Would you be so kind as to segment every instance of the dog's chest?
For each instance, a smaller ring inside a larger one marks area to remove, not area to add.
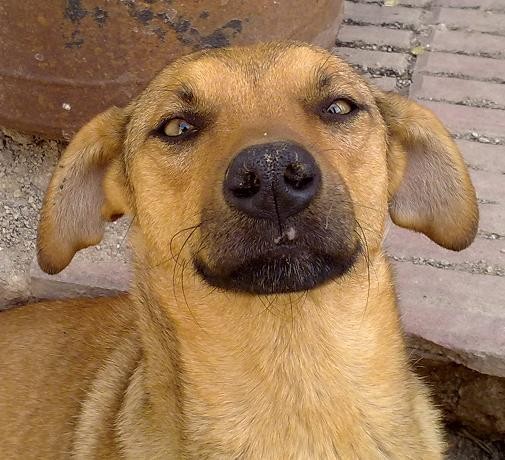
[[[292,382],[290,386],[284,381],[284,387],[273,388],[257,387],[241,394],[232,392],[226,393],[225,386],[221,386],[221,391],[204,401],[188,400],[185,406],[185,451],[189,458],[291,458],[295,459],[322,458],[382,458],[384,451],[381,446],[374,438],[366,421],[366,415],[360,414],[362,410],[351,394],[344,396],[321,385],[309,387]]]

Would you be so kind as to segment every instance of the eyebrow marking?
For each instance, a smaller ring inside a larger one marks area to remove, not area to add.
[[[332,76],[325,72],[319,74],[317,84],[320,89],[324,89],[330,86],[331,86],[332,80]]]
[[[177,97],[187,104],[193,104],[196,102],[196,98],[194,93],[192,89],[187,85],[183,84],[176,92]]]

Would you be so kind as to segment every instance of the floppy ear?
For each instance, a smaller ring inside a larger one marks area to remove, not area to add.
[[[388,139],[389,207],[392,220],[397,225],[423,233],[439,245],[451,250],[462,250],[472,242],[476,234],[478,223],[478,210],[475,192],[461,154],[450,135],[436,116],[428,109],[397,94],[376,92],[376,100],[387,127]]]
[[[99,243],[103,236],[105,221],[117,218],[127,211],[123,167],[119,157],[122,150],[127,117],[125,110],[113,107],[93,119],[77,133],[63,154],[53,174],[44,199],[38,230],[37,248],[39,265],[45,271],[52,274],[57,273],[69,264],[77,250]]]

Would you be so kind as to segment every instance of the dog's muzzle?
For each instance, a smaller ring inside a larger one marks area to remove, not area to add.
[[[354,236],[354,215],[345,184],[336,173],[329,175],[323,189],[321,169],[311,154],[301,145],[290,142],[275,142],[249,146],[239,152],[231,161],[225,173],[222,191],[225,203],[210,202],[204,209],[202,233],[206,243],[206,255],[194,254],[193,259],[196,270],[210,285],[228,290],[262,294],[285,293],[307,290],[346,273],[355,261],[359,247]]]

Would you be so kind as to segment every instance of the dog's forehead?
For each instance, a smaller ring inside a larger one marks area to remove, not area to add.
[[[245,94],[271,93],[280,94],[300,91],[307,92],[311,87],[336,85],[347,93],[369,96],[368,86],[364,81],[346,62],[323,50],[309,45],[289,44],[275,44],[207,51],[186,57],[169,66],[153,81],[152,88],[155,92],[176,92],[180,95],[187,90],[209,100],[218,100],[224,97],[234,97],[243,98]]]

